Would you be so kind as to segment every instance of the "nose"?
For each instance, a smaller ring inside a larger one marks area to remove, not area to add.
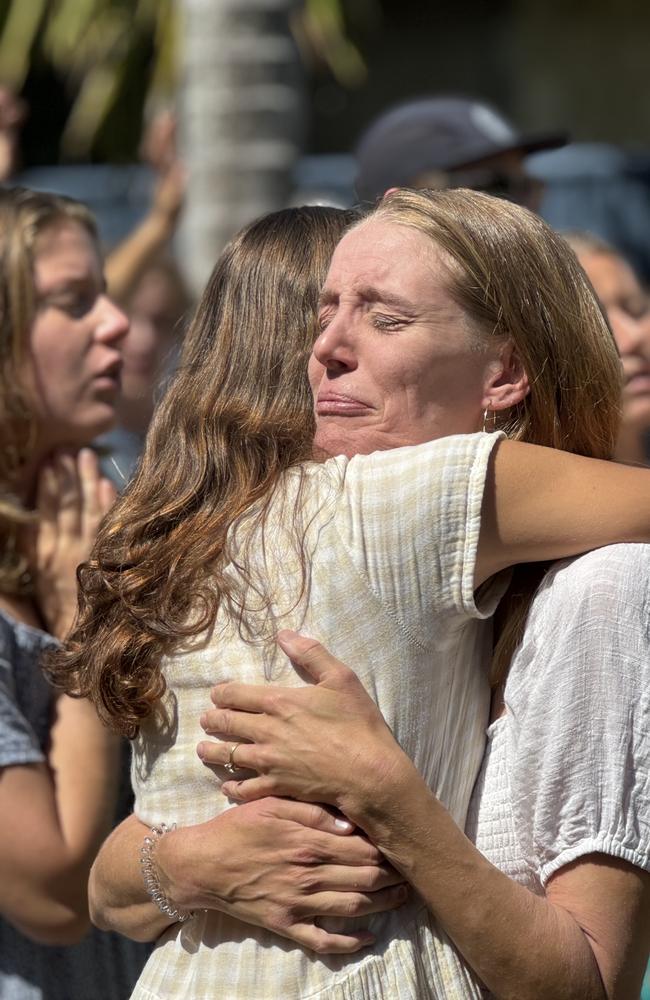
[[[357,353],[355,347],[355,339],[349,323],[342,317],[336,316],[320,334],[313,345],[313,357],[332,374],[340,374],[356,369],[358,365]]]
[[[129,329],[129,320],[126,314],[106,295],[102,295],[98,303],[99,313],[97,324],[95,328],[95,339],[107,344],[116,345],[123,340]]]

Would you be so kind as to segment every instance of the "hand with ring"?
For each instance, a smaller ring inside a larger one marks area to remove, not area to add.
[[[235,763],[234,758],[235,751],[241,746],[241,743],[236,743],[232,745],[229,754],[228,761],[224,766],[225,770],[231,774],[235,774],[238,769]]]
[[[201,715],[201,724],[206,734],[240,742],[200,742],[196,750],[204,764],[225,767],[229,774],[238,769],[257,772],[257,776],[223,783],[223,792],[238,802],[251,801],[269,795],[290,797],[311,802],[324,802],[336,807],[361,827],[368,808],[377,802],[378,795],[390,794],[407,772],[412,779],[414,766],[398,745],[379,710],[353,671],[330,655],[319,643],[287,631],[278,635],[278,643],[294,664],[313,678],[315,684],[289,688],[247,685],[231,682],[215,686],[211,696],[215,707]],[[236,750],[236,768],[232,761]]]

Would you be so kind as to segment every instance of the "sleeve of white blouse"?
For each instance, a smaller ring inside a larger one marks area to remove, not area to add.
[[[508,766],[516,829],[521,850],[543,885],[561,867],[589,853],[606,853],[650,871],[650,545],[617,545],[594,551],[552,570],[537,600],[542,600],[541,614],[533,613],[530,629],[514,662],[505,695],[510,716]]]
[[[482,594],[481,607],[477,607],[474,595],[474,578],[484,490],[491,453],[501,434],[455,435],[420,445],[352,458],[347,465],[336,520],[341,539],[367,586],[407,632],[417,627],[421,639],[422,609],[438,616],[448,614],[463,617],[487,617],[493,612],[504,587],[499,585]]]

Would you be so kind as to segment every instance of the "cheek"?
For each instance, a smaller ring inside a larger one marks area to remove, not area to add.
[[[412,372],[412,382],[409,388],[409,395],[412,406],[422,412],[441,409],[461,412],[479,405],[484,389],[485,365],[478,354],[459,352],[441,352],[435,356],[421,357]]]
[[[79,337],[74,335],[73,331],[52,322],[36,322],[30,338],[30,352],[32,373],[38,389],[46,399],[59,397],[67,391],[71,383],[76,383],[82,375],[85,353]]]
[[[317,361],[312,354],[309,359],[308,366],[308,378],[313,395],[316,396],[322,377],[324,370],[324,366]]]

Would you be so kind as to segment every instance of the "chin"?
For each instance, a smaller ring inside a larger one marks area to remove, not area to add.
[[[622,422],[623,429],[639,432],[650,428],[650,396],[638,396],[626,401],[624,406]]]
[[[80,416],[78,421],[73,421],[68,424],[67,435],[70,443],[74,443],[79,448],[91,443],[96,438],[113,429],[117,421],[117,417],[115,407],[104,405],[100,407],[95,407],[93,411]]]
[[[370,454],[381,449],[381,445],[371,435],[366,435],[361,432],[350,434],[334,428],[328,428],[321,431],[317,430],[314,440],[314,451],[319,457],[324,458],[339,456],[344,456],[351,458],[357,455]]]

